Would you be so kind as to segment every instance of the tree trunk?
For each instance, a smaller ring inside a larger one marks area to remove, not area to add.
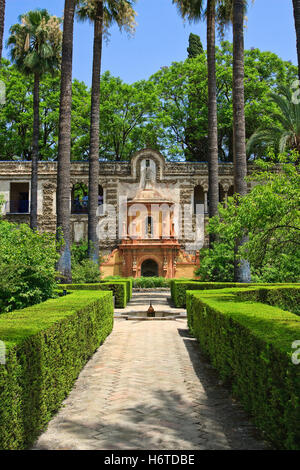
[[[209,156],[208,162],[209,174],[209,217],[212,217],[218,214],[219,192],[218,159],[218,136],[217,113],[216,80],[216,69],[215,46],[215,0],[208,0],[207,9],[207,52],[208,74],[208,134]],[[210,235],[210,245],[213,240]]]
[[[36,230],[38,225],[37,222],[37,203],[38,181],[38,172],[39,150],[39,130],[40,126],[39,107],[39,93],[40,79],[39,74],[35,73],[34,78],[33,105],[33,131],[32,158],[31,181],[31,191],[30,214],[30,226],[32,230]]]
[[[295,22],[296,38],[297,47],[298,65],[298,71],[299,81],[300,79],[300,0],[293,0],[294,18]]]
[[[101,68],[102,48],[103,26],[103,0],[98,0],[97,5],[96,17],[94,21],[94,35],[93,58],[92,86],[91,97],[91,115],[90,138],[89,173],[89,194],[88,217],[88,230],[89,252],[89,258],[97,264],[99,261],[99,242],[97,233],[98,217],[99,175],[99,137],[100,115],[100,82]]]
[[[60,251],[60,258],[57,268],[62,275],[65,282],[71,282],[71,248],[70,213],[70,195],[71,191],[70,182],[70,166],[71,144],[71,115],[72,93],[72,70],[73,48],[73,37],[75,6],[76,0],[65,0],[62,52],[61,80],[60,97],[59,131],[58,148],[57,185],[57,239],[63,242]]]
[[[5,18],[5,0],[0,0],[0,66],[1,68],[1,64],[3,45],[4,28]]]
[[[233,0],[233,119],[234,123],[233,136],[234,140],[233,144],[234,148],[234,181],[235,193],[243,196],[247,194],[247,183],[245,179],[247,175],[246,140],[244,102],[244,11],[244,0]],[[238,260],[236,255],[235,262],[235,280],[238,282],[251,282],[249,263],[245,260]],[[236,240],[236,245],[235,252],[237,253],[239,247],[245,243],[246,238]]]

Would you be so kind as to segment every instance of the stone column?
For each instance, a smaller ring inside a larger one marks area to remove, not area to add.
[[[206,190],[204,190],[204,213],[207,214],[208,212],[208,191]]]
[[[224,192],[224,206],[227,207],[228,195],[229,187],[229,183],[227,182],[223,182],[221,183],[222,187],[222,188]]]
[[[228,191],[224,191],[224,203],[225,207],[227,207],[228,195]]]

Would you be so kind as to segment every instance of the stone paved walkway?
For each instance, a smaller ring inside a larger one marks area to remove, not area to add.
[[[85,367],[79,377],[73,390],[65,401],[63,407],[50,423],[45,433],[41,435],[34,448],[39,449],[113,450],[132,449],[185,450],[191,449],[263,449],[265,444],[255,438],[255,429],[250,425],[240,407],[231,400],[228,393],[218,381],[216,373],[201,357],[197,343],[189,335],[185,320],[154,322],[127,321],[119,319],[115,321],[114,331]]]

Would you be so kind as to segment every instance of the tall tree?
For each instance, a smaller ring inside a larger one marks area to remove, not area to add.
[[[189,110],[185,128],[185,141],[186,145],[185,154],[186,161],[207,161],[208,148],[207,141],[207,134],[201,138],[198,137],[199,131],[198,127],[194,122],[194,117],[195,111],[199,116],[201,113],[201,106],[197,106],[199,102],[199,96],[191,91],[188,96]],[[204,50],[199,36],[195,34],[191,33],[189,37],[189,46],[187,49],[188,55],[188,59],[198,59],[200,55],[204,54]],[[206,63],[206,57],[205,59],[205,65]]]
[[[3,45],[4,28],[5,18],[5,8],[6,0],[0,0],[0,68],[1,66],[2,53]]]
[[[300,0],[293,0],[293,6],[294,16],[296,35],[297,54],[298,56],[298,69],[299,81],[300,79]]]
[[[30,214],[30,227],[36,230],[38,225],[37,216],[37,197],[38,175],[39,147],[40,125],[40,112],[39,108],[40,100],[40,82],[42,75],[49,72],[53,74],[57,71],[60,65],[61,51],[61,40],[62,36],[60,28],[61,21],[56,17],[49,14],[47,10],[34,10],[20,16],[21,23],[13,25],[10,29],[10,36],[8,40],[8,44],[11,48],[11,57],[17,68],[26,75],[33,75],[34,79],[33,96],[33,129],[32,152],[31,189]]]
[[[64,13],[62,54],[60,101],[59,126],[58,151],[57,184],[57,238],[62,244],[60,251],[61,255],[57,267],[66,282],[71,282],[71,241],[70,218],[70,195],[71,191],[70,182],[70,164],[71,142],[71,116],[72,94],[72,73],[73,51],[73,35],[76,0],[65,0]]]
[[[190,32],[189,41],[189,45],[187,49],[188,54],[188,58],[196,58],[196,57],[204,52],[202,43],[200,38],[198,35],[191,33]]]
[[[218,137],[217,114],[216,83],[215,31],[216,13],[216,0],[207,0],[206,10],[207,28],[207,58],[208,80],[208,156],[209,178],[209,214],[211,218],[216,215],[218,211],[219,196],[218,165]],[[176,3],[180,13],[183,17],[187,17],[191,21],[197,21],[202,18],[204,3],[202,0],[173,0],[173,3]],[[212,237],[209,242],[213,242]]]
[[[233,93],[233,125],[234,147],[234,182],[235,192],[240,196],[245,196],[247,193],[247,184],[246,180],[247,172],[246,141],[245,118],[244,76],[244,30],[245,0],[233,0]],[[238,261],[236,257],[235,268],[235,280],[238,282],[251,282],[251,277],[249,263],[245,260]],[[247,239],[243,238],[236,241],[236,253]]]
[[[218,160],[218,132],[217,109],[217,103],[216,66],[216,48],[215,39],[216,7],[216,0],[207,0],[207,51],[208,73],[208,128],[209,174],[209,216],[212,217],[218,214],[219,193]],[[214,241],[214,237],[210,237],[210,242]]]
[[[117,23],[120,29],[124,28],[131,32],[135,25],[135,12],[132,7],[133,1],[129,0],[82,0],[79,5],[78,16],[81,20],[91,20],[94,24],[93,66],[92,77],[91,110],[90,141],[89,164],[89,192],[88,215],[88,230],[89,256],[95,263],[99,263],[99,243],[97,233],[97,226],[98,222],[97,217],[99,189],[99,138],[100,116],[100,81],[103,33],[104,35],[113,22]]]

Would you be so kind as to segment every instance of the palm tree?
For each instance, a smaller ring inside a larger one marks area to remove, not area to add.
[[[73,51],[73,35],[76,0],[65,0],[63,29],[62,52],[61,80],[60,95],[59,131],[58,144],[57,188],[57,240],[62,243],[60,250],[60,257],[57,267],[66,282],[71,282],[72,277],[71,272],[71,241],[70,218],[70,165],[71,143],[71,115],[72,93],[72,73]]]
[[[293,0],[293,6],[294,16],[296,35],[297,50],[298,60],[298,69],[299,81],[300,79],[300,0]]]
[[[21,72],[27,75],[33,75],[34,79],[33,96],[33,131],[32,154],[31,189],[30,220],[30,227],[37,230],[37,195],[38,173],[39,147],[39,133],[40,129],[39,110],[39,96],[40,80],[43,74],[51,72],[53,75],[58,69],[60,65],[61,51],[61,40],[62,36],[60,28],[61,20],[54,16],[50,16],[46,9],[41,10],[34,10],[20,16],[20,23],[13,25],[10,29],[10,36],[8,40],[8,44],[11,48],[11,58]]]
[[[97,235],[97,218],[99,187],[99,137],[100,115],[100,85],[101,65],[103,36],[111,25],[115,22],[121,30],[125,29],[129,32],[133,32],[135,25],[135,12],[132,6],[134,0],[80,0],[77,14],[79,19],[83,21],[88,20],[93,22],[94,26],[93,62],[92,79],[91,106],[90,141],[89,164],[89,195],[88,218],[88,227],[89,257],[97,264],[99,261],[99,243]]]
[[[4,28],[5,16],[5,5],[6,1],[4,0],[0,0],[0,68],[1,66],[2,53],[3,45]]]
[[[245,0],[233,0],[232,20],[233,22],[233,128],[234,162],[234,183],[235,191],[239,196],[243,196],[247,194],[247,184],[246,180],[247,172],[246,140],[245,121],[244,98],[244,20],[246,4]],[[238,282],[251,282],[250,268],[249,263],[245,260],[238,261],[236,256],[235,265],[235,280]],[[246,238],[236,240],[236,254],[240,246],[245,243]]]
[[[218,170],[218,132],[217,109],[216,80],[216,68],[215,45],[215,33],[216,11],[216,0],[207,0],[207,51],[208,73],[208,132],[209,154],[209,216],[212,217],[218,214],[219,193]],[[210,240],[211,243],[214,240]]]
[[[300,103],[293,103],[292,96],[292,91],[290,87],[281,85],[277,89],[276,91],[269,94],[270,99],[277,105],[279,111],[274,111],[270,116],[271,124],[260,128],[250,137],[247,143],[247,154],[251,153],[256,147],[261,145],[265,148],[271,146],[281,153],[287,150],[296,150],[300,155]]]
[[[218,0],[207,0],[206,10],[207,26],[207,54],[208,76],[208,134],[209,156],[208,162],[209,170],[209,216],[212,217],[216,215],[218,211],[219,196],[218,165],[218,134],[217,111],[216,84],[216,69],[215,46],[215,33],[216,11],[216,4]],[[177,6],[182,17],[186,17],[191,21],[197,21],[201,19],[203,15],[204,4],[203,0],[172,0]],[[210,236],[210,243],[214,240]]]

